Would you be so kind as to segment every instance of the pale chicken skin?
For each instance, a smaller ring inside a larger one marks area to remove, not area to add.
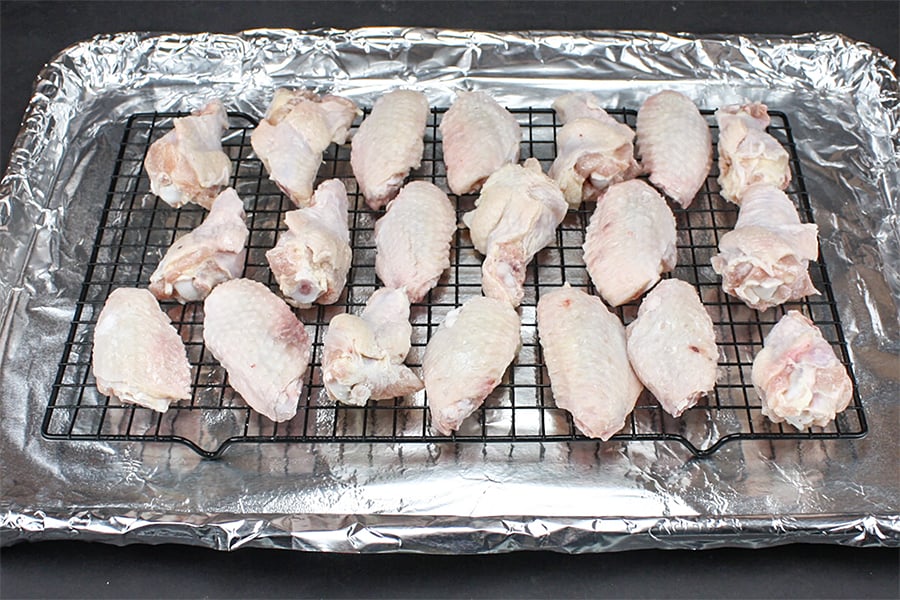
[[[92,370],[100,393],[164,413],[172,402],[189,399],[191,395],[191,369],[182,339],[151,293],[144,289],[118,288],[109,295],[99,316],[94,331],[92,358]]]
[[[565,217],[568,207],[564,197],[556,183],[544,174],[537,160],[531,157],[521,165],[506,165],[491,175],[485,183],[474,209],[463,216],[463,222],[469,228],[474,247],[486,257],[482,266],[482,289],[486,296],[502,300],[516,308],[523,299],[526,268],[536,253],[549,244],[555,237],[556,229]]]
[[[478,408],[501,381],[506,370],[514,358],[520,345],[519,316],[509,304],[490,298],[479,296],[470,299],[461,306],[449,312],[427,344],[423,361],[424,381],[433,428],[445,435],[457,430],[466,418]]]
[[[205,300],[203,338],[208,349],[227,371],[229,384],[253,410],[276,422],[283,422],[295,416],[311,351],[311,342],[304,326],[285,303],[261,283],[246,279],[235,279],[217,286]]]
[[[167,252],[150,278],[149,290],[160,300],[176,300],[183,303],[203,300],[217,284],[240,276],[244,265],[249,231],[245,223],[245,214],[242,201],[232,188],[227,188],[214,201],[206,218],[200,226],[176,240]]]
[[[446,165],[448,185],[453,194],[461,195],[477,191],[488,177],[504,165],[518,162],[522,133],[519,125],[514,117],[485,92],[460,92],[452,106],[445,114],[440,125],[444,161]]]
[[[149,176],[151,191],[168,204],[176,208],[192,202],[208,208],[223,187],[227,185],[232,171],[232,163],[222,147],[221,138],[228,126],[227,115],[221,101],[214,100],[200,110],[193,112],[191,116],[174,119],[174,129],[152,144],[147,152],[144,165]]]
[[[325,151],[331,143],[341,144],[345,143],[351,123],[361,112],[351,100],[333,95],[320,96],[305,90],[291,90],[283,88],[277,90],[264,120],[260,122],[251,135],[251,142],[253,149],[264,165],[270,177],[289,198],[299,207],[308,206],[313,193],[313,185]]]
[[[540,342],[549,376],[555,404],[570,413],[577,428],[589,437],[606,441],[623,427],[628,416],[632,412],[643,387],[630,366],[626,350],[625,328],[619,318],[608,310],[601,299],[566,285],[542,296],[537,307],[537,319]]]
[[[742,197],[748,188],[756,184],[769,184],[783,190],[787,187],[791,179],[788,153],[777,140],[766,132],[770,119],[766,105],[756,102],[750,104],[725,106],[717,110],[716,117],[719,130],[718,149],[720,174],[718,179],[722,197],[739,205]]]
[[[583,200],[595,200],[609,185],[632,178],[640,173],[640,168],[634,157],[633,141],[635,134],[631,128],[609,116],[599,105],[599,100],[591,93],[570,93],[558,98],[552,105],[564,124],[557,136],[558,154],[547,174],[558,183],[571,209],[578,208]]]
[[[853,391],[852,383],[845,367],[838,359],[832,347],[824,338],[820,330],[806,317],[797,311],[789,311],[772,329],[765,338],[764,345],[754,360],[751,373],[752,382],[762,402],[762,413],[776,423],[785,421],[799,429],[811,426],[825,426],[849,405]]]
[[[612,306],[618,306],[636,298],[656,284],[661,274],[674,268],[677,260],[675,219],[664,199],[651,187],[641,180],[630,180],[609,187],[598,202],[587,229],[583,247],[586,268],[594,284],[603,298]]]
[[[354,175],[367,204],[373,209],[380,209],[397,194],[410,170],[420,166],[424,148],[424,137],[429,108],[427,97],[420,92],[409,90],[395,90],[380,97],[375,103],[369,116],[361,123],[351,142],[351,164]]]
[[[352,258],[348,226],[348,201],[345,185],[339,180],[333,179],[322,182],[317,189],[311,206],[286,213],[285,218],[288,229],[280,235],[275,247],[266,252],[267,261],[285,299],[290,304],[299,308],[309,308],[313,303],[332,304],[338,300],[345,286]]]
[[[818,293],[809,276],[808,263],[818,257],[817,225],[813,224],[802,224],[791,200],[779,188],[765,184],[758,184],[745,191],[735,228],[720,239],[719,254],[711,258],[712,267],[722,278],[722,285],[725,292],[740,299],[753,309],[764,311],[771,307]]]
[[[712,162],[712,149],[711,134],[706,121],[696,106],[689,98],[678,92],[667,90],[649,97],[638,111],[636,126],[638,152],[645,172],[649,174],[650,181],[683,208],[688,208],[707,178]]]
[[[409,322],[410,306],[408,298],[402,290],[381,287],[370,297],[361,315],[341,314],[332,318],[324,338],[323,363],[323,381],[328,394],[333,399],[347,404],[361,406],[369,400],[379,400],[405,396],[421,390],[425,384],[404,363],[411,346],[410,341],[412,328]]]
[[[713,323],[693,286],[679,279],[669,279],[660,282],[642,301],[637,318],[629,324],[626,330],[628,356],[635,374],[668,413],[677,417],[714,389],[716,383],[718,351]]]
[[[375,271],[385,286],[404,289],[411,303],[420,302],[437,283],[443,272],[450,267],[450,245],[457,227],[455,210],[446,194],[430,182],[414,181],[406,185],[394,200],[389,203],[386,214],[377,221],[374,228],[376,248]]]
[[[560,96],[552,103],[552,107],[559,117],[560,121],[564,124],[580,118],[588,118],[605,122],[619,124],[619,122],[612,118],[602,107],[598,98],[593,94],[585,92],[572,92]]]

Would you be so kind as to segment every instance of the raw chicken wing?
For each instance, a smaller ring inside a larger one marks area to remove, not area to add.
[[[173,401],[191,398],[191,369],[181,337],[161,310],[152,294],[145,289],[119,288],[110,294],[98,318],[94,331],[92,370],[100,393],[116,397],[125,402],[133,403],[164,413]]]
[[[424,147],[423,138],[425,131],[429,108],[426,96],[420,92],[408,90],[395,90],[379,98],[374,105],[371,113],[362,123],[352,139],[351,164],[353,172],[368,205],[374,209],[381,208],[397,194],[410,170],[420,166]]]
[[[452,192],[459,195],[477,191],[488,177],[504,165],[518,161],[521,136],[521,129],[514,117],[485,92],[460,92],[456,100],[444,116],[440,125],[444,160],[446,165],[448,184]]]
[[[607,440],[624,426],[626,418],[632,411],[643,388],[631,368],[626,351],[625,329],[618,317],[609,311],[600,299],[566,285],[542,296],[536,309],[540,340],[556,405],[571,414],[578,429],[589,437]]]
[[[204,305],[204,342],[213,355],[226,369],[229,383],[251,408],[277,423],[288,420],[295,416],[302,386],[302,378],[307,368],[310,356],[311,342],[304,327],[286,304],[261,283],[246,279],[235,279],[217,286],[206,299]]]
[[[176,208],[192,201],[208,209],[219,192],[228,182],[232,169],[231,161],[222,149],[221,138],[228,125],[227,115],[221,102],[215,99],[202,109],[187,117],[174,119],[174,129],[152,144],[148,150],[144,164],[150,179],[151,191],[167,203]]]
[[[457,226],[455,211],[447,195],[430,182],[414,181],[406,185],[399,194],[387,207],[387,213],[376,222],[374,227],[376,247],[375,271],[386,287],[404,288],[411,302],[419,302],[437,283],[442,274],[450,265],[450,245]]]
[[[520,345],[519,318],[515,310],[506,303],[490,298],[480,296],[472,298],[459,307],[449,312],[427,344],[423,361],[424,382],[434,428],[445,436],[458,429],[463,421],[477,409],[500,382],[507,368],[514,358]]]
[[[636,127],[638,149],[645,172],[650,174],[650,181],[682,207],[688,208],[707,177],[712,163],[711,135],[706,121],[692,101],[681,93],[666,90],[648,98],[638,111]]]
[[[642,301],[636,320],[629,324],[626,330],[628,356],[633,369],[640,380],[653,394],[665,410],[676,418],[715,387],[718,353],[712,320],[700,301],[698,294],[692,285],[677,279],[669,279],[660,282]]]
[[[849,405],[852,397],[852,384],[847,372],[818,328],[806,317],[797,311],[791,310],[772,328],[764,342],[764,346],[754,360],[751,374],[752,382],[762,402],[762,413],[776,423],[786,421],[800,430],[812,425],[825,426]]]
[[[641,170],[634,158],[633,141],[635,134],[632,129],[609,116],[600,106],[596,97],[588,93],[571,93],[560,97],[552,104],[564,124],[557,137],[559,152],[549,171],[549,176],[555,180],[562,190],[570,207],[578,208],[583,200],[594,200],[609,185],[635,177]]]
[[[488,178],[475,204],[476,208],[463,216],[463,221],[470,230],[472,241],[476,249],[486,256],[482,268],[482,289],[486,296],[502,300],[515,307],[522,303],[526,266],[538,251],[545,247],[555,238],[556,228],[564,218],[568,207],[564,197],[557,184],[543,173],[537,159],[529,158],[523,165],[505,165]]]
[[[308,308],[315,302],[322,304],[331,304],[337,301],[343,290],[352,259],[348,227],[348,202],[345,185],[339,180],[333,179],[324,182],[318,186],[311,206],[286,213],[285,218],[288,230],[281,234],[275,247],[266,252],[266,258],[287,302],[300,308]]]
[[[776,139],[766,132],[770,119],[765,105],[758,102],[742,105],[733,105],[718,109],[716,115],[719,131],[718,145],[721,194],[727,200],[739,204],[743,195],[750,186],[760,183],[770,184],[784,190],[790,182],[789,155]]]
[[[784,192],[771,185],[759,184],[748,189],[744,194],[738,218],[734,229],[723,236],[719,243],[719,254],[711,258],[712,268],[724,278],[722,284],[725,292],[742,300],[750,307],[760,311],[816,293],[808,272],[808,262],[818,257],[817,226],[813,224],[801,224],[794,205]]]
[[[149,290],[160,300],[174,299],[182,303],[203,300],[215,286],[224,281],[238,277],[243,269],[249,232],[245,224],[245,215],[242,202],[233,188],[228,188],[216,198],[206,218],[200,226],[178,239],[169,249],[150,278]]]
[[[323,381],[330,398],[348,404],[362,406],[370,399],[377,400],[406,396],[422,389],[423,383],[404,363],[411,346],[410,339],[412,328],[409,322],[410,308],[408,297],[401,289],[381,288],[370,297],[361,315],[339,314],[332,319],[324,338]]]
[[[266,116],[255,129],[251,136],[252,147],[265,166],[272,180],[300,207],[308,206],[313,193],[313,183],[322,161],[322,155],[331,143],[343,144],[353,121],[360,112],[354,103],[348,99],[332,95],[320,96],[305,90],[290,90],[282,88],[276,91]]]
[[[631,180],[610,186],[598,202],[587,229],[583,248],[586,267],[595,286],[606,301],[613,306],[619,306],[641,295],[658,281],[661,273],[669,271],[676,266],[676,228],[674,216],[663,198],[651,187],[641,180]]]
[[[583,92],[572,92],[559,97],[552,103],[552,107],[559,117],[561,122],[565,124],[577,119],[586,118],[614,124],[621,124],[610,116],[606,112],[600,105],[599,99],[594,94]]]

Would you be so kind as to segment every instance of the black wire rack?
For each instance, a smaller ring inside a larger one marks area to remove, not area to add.
[[[134,114],[127,120],[85,277],[42,426],[42,434],[50,439],[182,443],[206,458],[215,458],[234,443],[456,443],[595,442],[578,433],[569,414],[555,406],[537,334],[535,309],[541,294],[566,283],[596,294],[584,267],[581,247],[594,202],[569,212],[552,243],[528,266],[525,297],[520,308],[522,347],[503,382],[453,436],[444,436],[431,429],[425,393],[359,407],[336,405],[324,392],[320,370],[324,332],[334,314],[359,311],[379,284],[375,276],[373,226],[381,211],[371,211],[361,200],[349,163],[349,145],[329,148],[317,182],[336,177],[346,182],[351,202],[350,224],[353,260],[346,288],[338,303],[297,312],[313,339],[313,351],[296,418],[279,425],[249,409],[227,384],[226,374],[202,343],[202,304],[161,304],[185,342],[193,371],[192,399],[174,404],[163,414],[106,397],[97,391],[90,366],[93,326],[108,295],[116,287],[147,287],[151,273],[174,240],[199,225],[206,211],[192,205],[174,210],[152,195],[142,165],[149,145],[170,130],[177,113]],[[710,455],[727,442],[738,440],[814,440],[864,437],[868,428],[857,391],[849,408],[827,427],[801,430],[766,420],[750,380],[750,368],[766,334],[787,310],[797,309],[817,323],[856,383],[828,272],[822,260],[810,263],[810,275],[820,294],[761,313],[724,294],[710,264],[721,236],[733,228],[738,208],[719,197],[716,164],[690,209],[674,209],[678,228],[678,266],[670,275],[694,284],[714,321],[720,351],[718,383],[713,393],[675,420],[645,390],[625,426],[612,440],[678,442],[698,458]],[[255,119],[233,111],[223,147],[233,161],[232,185],[244,200],[250,233],[244,276],[264,282],[278,293],[264,256],[283,228],[283,214],[294,207],[270,180],[249,145]],[[407,365],[419,369],[427,340],[449,311],[480,292],[480,258],[465,229],[454,233],[450,268],[423,302],[412,306],[413,341]],[[546,172],[556,154],[557,119],[551,109],[511,110],[525,131],[521,158],[536,157]],[[806,223],[814,221],[787,115],[773,111],[770,131],[789,150],[793,184],[786,190]],[[427,128],[423,163],[409,178],[429,181],[447,190],[438,125],[444,109],[433,109]],[[474,195],[453,197],[459,216],[474,207]],[[615,309],[626,324],[635,318],[639,301]],[[634,127],[636,111],[618,108],[609,114]],[[704,111],[716,141],[716,126],[711,111]]]

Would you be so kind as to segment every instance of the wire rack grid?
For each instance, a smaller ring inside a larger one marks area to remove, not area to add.
[[[457,433],[447,437],[431,430],[425,393],[356,407],[335,404],[325,393],[321,379],[322,338],[332,316],[344,312],[359,312],[379,284],[374,269],[374,223],[382,211],[372,211],[363,203],[349,165],[349,145],[329,148],[317,180],[340,177],[348,188],[353,259],[344,293],[336,304],[297,311],[313,339],[313,351],[296,418],[279,425],[252,411],[227,384],[227,375],[205,347],[202,338],[202,304],[161,303],[185,342],[193,372],[192,399],[174,404],[163,414],[105,397],[97,391],[90,367],[93,326],[109,293],[118,286],[146,287],[151,273],[174,240],[200,224],[206,211],[193,205],[174,210],[152,195],[142,164],[150,144],[171,129],[175,113],[133,114],[126,123],[91,256],[42,426],[42,434],[50,439],[184,443],[204,457],[215,458],[234,443],[319,443],[564,442],[591,441],[577,431],[569,414],[555,406],[537,334],[536,305],[542,293],[567,283],[597,293],[585,271],[581,247],[594,202],[570,211],[557,231],[556,241],[540,252],[527,270],[525,296],[520,309],[522,345],[504,380]],[[810,276],[821,294],[759,314],[724,293],[708,259],[717,252],[718,239],[735,225],[737,208],[719,197],[716,164],[690,209],[674,208],[678,229],[678,266],[670,275],[694,284],[714,321],[720,353],[718,382],[715,391],[676,420],[663,411],[645,390],[625,426],[612,440],[669,441],[680,443],[696,457],[709,456],[729,440],[862,438],[868,428],[857,391],[850,406],[829,427],[800,430],[766,420],[750,380],[750,368],[766,334],[788,309],[800,310],[817,324],[855,380],[827,269],[821,259],[810,264]],[[249,144],[255,119],[233,111],[223,146],[233,161],[232,185],[244,200],[250,234],[244,275],[279,291],[264,257],[284,228],[283,214],[294,207],[270,180]],[[451,252],[451,267],[422,302],[411,307],[412,348],[406,364],[418,371],[428,339],[449,311],[480,292],[481,256],[475,251],[466,229],[456,231]],[[560,126],[552,109],[511,109],[523,128],[522,158],[537,157],[546,172],[556,154],[556,136]],[[794,201],[804,222],[814,222],[787,116],[773,111],[770,132],[790,151],[792,184],[786,191]],[[438,126],[445,109],[433,109],[427,127],[422,165],[410,174],[410,180],[428,180],[447,190]],[[474,207],[475,196],[451,196],[459,216]],[[635,318],[639,300],[615,309],[626,324]],[[622,108],[608,113],[633,127],[636,111]],[[704,111],[716,141],[717,130],[711,111]]]

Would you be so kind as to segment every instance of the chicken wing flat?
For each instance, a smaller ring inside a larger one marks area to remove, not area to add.
[[[589,437],[607,440],[624,426],[626,418],[632,412],[643,387],[630,366],[626,350],[625,328],[619,318],[608,310],[601,299],[566,285],[542,296],[537,307],[538,331],[556,405],[570,413],[577,428]]]
[[[681,93],[666,90],[648,98],[638,111],[636,127],[638,152],[645,172],[649,173],[649,180],[682,207],[688,208],[708,175],[712,162],[712,152],[711,135],[706,121],[692,101]]]
[[[100,393],[117,397],[122,401],[136,404],[164,413],[172,402],[191,398],[191,369],[182,339],[151,293],[145,289],[118,288],[109,295],[95,325],[92,358],[92,369]]]
[[[477,409],[501,381],[506,370],[513,360],[520,345],[519,316],[508,303],[490,298],[479,296],[470,299],[461,306],[449,312],[427,344],[423,362],[424,380],[433,427],[442,434],[448,435],[459,428],[463,421]]]
[[[668,279],[658,283],[642,301],[637,317],[626,329],[628,355],[633,369],[640,380],[653,394],[665,410],[675,417],[696,404],[699,399],[714,389],[716,383],[718,352],[713,323],[693,286],[679,279]]]
[[[404,288],[411,302],[419,302],[436,285],[442,274],[450,265],[450,247],[453,235],[457,228],[455,211],[447,195],[430,182],[414,181],[406,185],[394,200],[389,203],[386,214],[375,223],[376,260],[375,271],[386,287]]]
[[[302,380],[310,358],[311,342],[302,322],[298,320],[286,304],[261,283],[246,279],[235,279],[217,286],[205,300],[203,337],[207,347],[228,372],[228,382],[252,409],[276,422],[288,421],[295,415],[303,384]]]
[[[460,195],[477,191],[489,176],[506,164],[518,162],[522,133],[516,119],[485,92],[460,92],[452,106],[445,114],[440,125],[444,161],[446,165],[448,184],[453,193]]]
[[[424,148],[424,136],[429,109],[427,98],[420,92],[409,90],[395,90],[384,95],[376,101],[369,116],[361,123],[351,142],[351,164],[354,175],[367,204],[374,209],[380,209],[397,194],[410,170],[420,166]]]
[[[651,187],[641,180],[629,180],[609,187],[598,202],[587,229],[583,247],[585,264],[591,279],[603,298],[612,306],[618,306],[636,298],[656,284],[661,274],[674,268],[677,260],[675,219],[665,200]]]

